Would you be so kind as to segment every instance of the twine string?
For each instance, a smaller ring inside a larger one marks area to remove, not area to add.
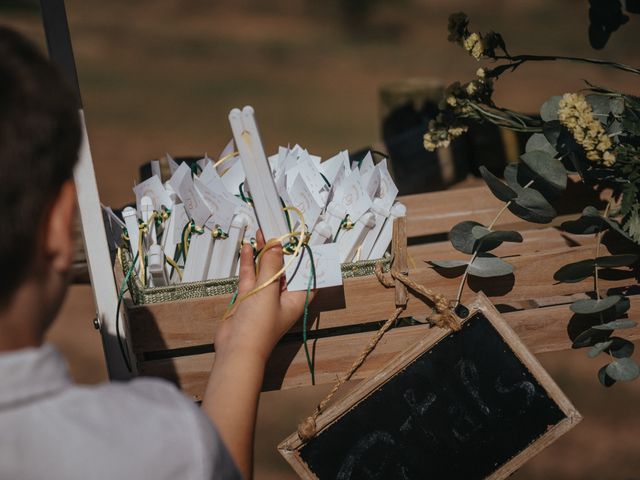
[[[289,240],[282,248],[284,254],[290,255],[289,260],[274,274],[260,285],[243,295],[239,295],[234,304],[229,306],[222,318],[223,322],[232,316],[237,308],[242,302],[261,291],[272,283],[280,279],[282,275],[293,263],[297,259],[305,245],[307,244],[309,237],[305,222],[303,213],[295,207],[290,206],[282,208],[286,212],[294,212],[299,216],[300,222],[300,231],[291,231],[279,237],[268,240],[256,257],[255,261],[256,265],[256,276],[259,276],[261,260],[265,252],[277,245],[281,245],[284,240]]]
[[[299,424],[297,432],[299,437],[302,441],[308,441],[317,434],[316,420],[326,407],[342,385],[351,379],[377,345],[383,336],[396,321],[406,308],[406,304],[398,306],[354,361],[347,373],[337,380],[332,389],[317,406],[312,415],[308,417]],[[379,281],[387,288],[395,287],[394,279],[399,280],[402,284],[426,298],[434,305],[434,311],[430,317],[431,322],[436,325],[456,331],[460,329],[459,320],[451,308],[450,303],[444,295],[436,293],[406,276],[393,267],[387,276],[382,271],[382,264],[377,262],[375,272]]]

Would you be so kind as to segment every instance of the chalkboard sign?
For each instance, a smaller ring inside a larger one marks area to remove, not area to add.
[[[279,446],[280,452],[302,478],[337,479],[418,479],[435,478],[462,479],[505,478],[532,456],[578,423],[582,418],[543,368],[484,296],[479,296],[471,306],[471,313],[458,332],[443,331],[435,338],[427,338],[398,357],[390,364],[317,418],[317,436],[304,443],[294,433]]]

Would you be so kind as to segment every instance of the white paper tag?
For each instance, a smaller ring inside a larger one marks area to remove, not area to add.
[[[153,207],[156,211],[160,211],[162,205],[168,208],[172,205],[172,201],[161,182],[158,176],[152,175],[151,177],[137,185],[133,188],[136,198],[137,211],[140,211],[141,207],[141,201],[142,197],[146,196],[150,197],[153,203]]]
[[[380,181],[377,194],[376,196],[382,200],[380,205],[386,209],[390,209],[392,206],[398,194],[398,189],[388,171],[386,159],[384,159],[374,167],[379,171]]]
[[[165,156],[169,166],[171,176],[172,175],[173,175],[177,170],[179,166],[178,164],[169,153],[166,153]]]
[[[312,230],[322,210],[322,205],[317,202],[314,196],[301,176],[298,175],[288,193],[292,205],[302,211],[306,225],[308,230]],[[298,216],[293,212],[289,212],[290,218],[294,219],[294,229],[299,223],[297,218]]]
[[[286,204],[288,200],[288,195],[286,187],[286,177],[283,173],[283,175],[278,176],[275,181],[276,190],[282,199],[285,203]]]
[[[362,183],[365,190],[371,199],[374,198],[379,189],[380,183],[380,173],[379,169],[373,168],[362,174]]]
[[[310,247],[312,252],[313,259],[313,263],[315,267],[315,281],[311,277],[311,288],[321,288],[342,285],[342,277],[338,251],[338,247],[336,243],[327,243],[329,244],[317,245]],[[287,288],[290,291],[302,291],[307,290],[311,273],[311,263],[310,256],[304,248],[299,257],[286,270]],[[289,261],[289,258],[285,256],[285,262]]]
[[[152,175],[157,176],[161,181],[161,169],[159,160],[153,160],[150,162],[150,166]]]
[[[208,208],[201,197],[196,190],[191,174],[191,170],[186,163],[182,163],[176,171],[170,180],[171,186],[181,199],[189,216],[199,225],[204,225],[210,215]]]
[[[201,173],[210,162],[211,164],[211,161],[207,154],[205,152],[205,156],[202,158],[197,160],[197,164],[200,170]]]
[[[222,182],[229,193],[233,194],[231,195],[239,194],[239,185],[245,181],[245,173],[241,162],[237,161],[230,168],[226,170],[220,175]],[[226,165],[222,164],[221,166]]]
[[[235,146],[234,141],[232,138],[227,144],[218,157],[218,160],[226,156],[231,154],[234,150]]]
[[[297,145],[288,151],[286,156],[284,160],[280,165],[280,174],[288,172],[292,168],[298,163],[298,159],[301,151],[300,145]]]
[[[283,176],[286,178],[286,182],[285,182],[287,190],[291,188],[293,184],[294,181],[297,177],[300,172],[301,168],[298,164],[297,164],[290,166],[290,168],[286,171],[285,171]]]
[[[371,199],[365,191],[361,182],[361,178],[358,169],[345,178],[340,187],[340,194],[337,199],[344,207],[351,220],[355,222],[370,208],[372,203]]]
[[[349,162],[348,151],[341,151],[336,155],[326,160],[320,164],[319,169],[322,174],[326,177],[329,183],[333,184],[337,176],[340,171],[349,168],[348,162]]]
[[[360,169],[361,174],[365,174],[367,172],[371,170],[373,170],[374,166],[373,158],[371,153],[369,150],[360,163],[359,169]]]
[[[226,188],[213,163],[209,163],[202,172],[199,177],[200,181],[205,184],[208,188],[217,193],[225,195],[229,194],[226,189]]]
[[[212,190],[197,177],[194,177],[194,185],[208,208],[210,215],[205,222],[204,225],[213,231],[218,225],[224,232],[228,232],[232,220],[235,213],[235,205],[224,196]]]
[[[281,173],[281,167],[284,163],[289,151],[288,147],[279,146],[278,153],[273,155],[268,158],[272,174],[274,178]]]
[[[302,152],[302,153],[299,159],[299,172],[302,178],[313,195],[318,204],[324,204],[323,199],[319,192],[324,190],[326,186],[325,182],[313,161],[306,150]]]
[[[316,155],[309,154],[309,158],[311,159],[313,163],[316,168],[320,168],[319,167],[321,163],[321,157]]]

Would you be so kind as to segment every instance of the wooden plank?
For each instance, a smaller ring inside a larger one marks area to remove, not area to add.
[[[493,196],[485,185],[481,186],[402,196],[397,199],[407,206],[407,237],[423,237],[446,233],[456,224],[465,220],[474,220],[484,224],[489,224],[503,204]],[[569,190],[563,198],[561,213],[578,213],[587,203],[594,204],[597,197],[585,187],[571,179]],[[74,260],[74,271],[73,282],[82,283],[88,281],[88,274],[86,270],[86,261],[79,222],[76,226],[76,250]],[[545,225],[538,225],[525,222],[506,211],[496,225],[500,227],[512,227],[522,230],[547,228]]]
[[[567,349],[571,347],[571,341],[566,332],[572,315],[567,304],[503,313],[503,316],[529,349],[535,353]],[[349,368],[354,359],[376,332],[366,332],[317,339],[315,343],[315,376],[317,384],[330,383]],[[210,353],[142,362],[140,368],[141,374],[160,376],[176,382],[188,394],[200,399],[203,392],[215,354]],[[310,376],[301,342],[291,341],[277,346],[269,362],[263,388],[267,390],[305,386],[310,385]],[[400,352],[418,340],[439,335],[442,330],[422,325],[391,329],[387,332],[379,344],[353,378],[365,378],[389,362]],[[640,314],[640,294],[630,296],[631,307],[628,313],[629,318],[637,318]],[[640,326],[615,333],[631,340],[640,339]],[[390,315],[393,304],[385,310],[385,315]],[[584,356],[584,351],[575,353]]]
[[[212,339],[218,324],[230,300],[230,294],[213,297],[146,305],[129,309],[129,325],[136,353],[187,347],[204,344],[203,339]],[[467,299],[480,288],[496,303],[518,304],[526,301],[552,296],[570,295],[591,291],[593,287],[591,278],[575,283],[555,283],[552,275],[563,265],[593,256],[593,247],[587,246],[552,251],[540,254],[523,255],[509,259],[518,275],[493,279],[489,282],[470,281],[471,288],[466,290]],[[390,306],[395,304],[395,294],[393,289],[384,288],[373,275],[345,280],[343,288],[338,287],[321,290],[312,304],[309,324],[311,329],[324,329],[383,320]],[[455,296],[461,277],[446,278],[428,266],[420,265],[409,274],[414,280],[451,299]],[[423,315],[427,308],[419,298],[409,292],[407,315]],[[627,286],[636,283],[632,276],[628,278],[601,280],[603,289]],[[292,331],[299,331],[301,327],[298,323]]]
[[[507,256],[548,252],[558,249],[580,246],[594,246],[594,235],[579,235],[569,234],[553,227],[543,229],[525,230],[521,232],[523,239],[523,243],[513,243],[505,242],[492,252],[499,256]],[[409,265],[415,268],[411,263],[412,259],[415,262],[435,259],[468,259],[469,255],[455,250],[449,240],[441,241],[408,246]]]
[[[492,221],[504,203],[494,197],[485,185],[471,188],[450,190],[403,196],[399,200],[407,206],[407,237],[421,237],[445,233],[449,231],[454,225],[462,221],[471,220],[487,225]],[[591,189],[585,186],[575,178],[570,178],[567,191],[562,197],[562,202],[556,202],[559,215],[574,214],[580,212],[585,205],[592,204],[599,206],[603,202],[598,202],[598,195]],[[526,222],[507,211],[499,219],[495,226],[509,226],[519,230],[542,228],[547,226]]]

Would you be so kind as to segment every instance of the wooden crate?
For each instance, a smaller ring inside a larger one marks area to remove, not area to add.
[[[593,256],[593,239],[566,235],[551,227],[528,224],[507,213],[501,219],[498,226],[524,230],[525,244],[501,246],[497,254],[511,257],[517,273],[514,283],[503,279],[482,284],[485,293],[503,310],[504,315],[524,341],[535,352],[562,349],[571,346],[566,332],[570,314],[568,303],[585,296],[593,289],[590,281],[554,285],[552,274],[564,264]],[[136,307],[127,297],[122,310],[124,336],[133,356],[135,373],[161,376],[172,380],[195,398],[201,398],[215,353],[212,342],[218,322],[230,299],[228,295],[177,302]],[[120,354],[117,313],[118,297],[111,266],[88,138],[63,0],[42,1],[42,13],[50,56],[75,90],[83,134],[78,164],[74,172],[84,243],[88,251],[89,270],[81,249],[75,259],[74,272],[77,281],[92,280],[97,310],[96,326],[100,328],[110,379],[124,379],[130,377]],[[394,309],[394,291],[385,288],[373,277],[345,279],[344,288],[324,289],[313,303],[311,329],[317,383],[331,382],[349,366],[373,334],[381,320],[386,319]],[[487,225],[502,205],[483,187],[401,197],[408,208],[407,234],[410,242],[409,252],[416,265],[410,271],[411,278],[452,299],[459,280],[442,277],[423,261],[428,259],[453,258],[458,255],[446,241],[446,232],[461,220],[475,220]],[[299,323],[278,344],[267,367],[264,389],[287,388],[311,384],[302,348]],[[400,324],[387,333],[355,377],[366,376],[386,363],[407,346],[430,333],[428,326]],[[634,277],[601,280],[603,288],[623,290],[631,299],[630,316],[636,316],[640,308]],[[560,214],[577,213],[585,203],[592,202],[593,193],[577,187],[573,182],[565,197]],[[431,308],[411,293],[406,315],[419,316],[428,314]],[[640,328],[626,331],[628,338],[640,338]]]
[[[552,276],[562,265],[594,256],[594,237],[569,235],[552,226],[530,224],[506,212],[498,223],[498,227],[515,228],[523,232],[523,244],[503,244],[494,253],[508,258],[515,268],[515,276],[471,283],[466,298],[473,297],[473,291],[481,288],[498,307],[514,329],[533,352],[542,352],[571,348],[567,329],[571,314],[568,304],[579,298],[585,298],[594,289],[591,278],[577,283],[556,283]],[[197,299],[138,306],[133,305],[130,298],[126,298],[123,314],[128,326],[128,338],[139,374],[163,377],[174,382],[195,399],[201,399],[215,355],[214,333],[232,296],[222,295]],[[378,328],[395,308],[395,291],[381,285],[375,276],[345,279],[344,286],[321,290],[312,304],[309,325],[310,346],[315,353],[315,379],[317,384],[332,382],[347,369]],[[446,232],[459,221],[472,220],[488,224],[502,205],[484,186],[408,196],[399,199],[407,205],[407,230],[412,279],[453,299],[461,278],[446,278],[429,266],[425,260],[465,258],[464,254],[454,250],[446,239]],[[311,378],[302,346],[301,324],[297,323],[277,345],[267,367],[263,389],[269,390],[311,385]],[[353,378],[363,378],[385,365],[398,353],[429,333],[428,325],[403,322],[388,332]],[[631,300],[630,317],[640,313],[640,295],[635,289],[636,282],[631,273],[625,278],[601,279],[601,289],[626,291]],[[424,317],[432,311],[429,305],[410,291],[408,306],[403,316]],[[592,193],[578,190],[573,198],[576,212]],[[640,327],[625,332],[629,339],[640,338]]]

